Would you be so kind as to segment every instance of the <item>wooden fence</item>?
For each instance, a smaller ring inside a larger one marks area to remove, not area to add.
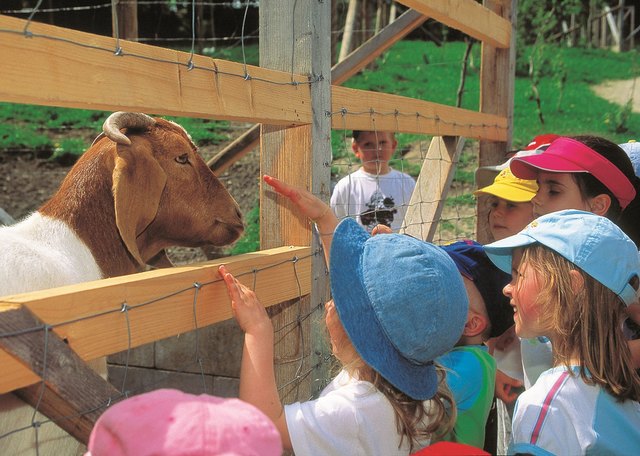
[[[438,166],[423,166],[407,217],[409,233],[429,239],[437,222],[465,137],[480,140],[480,166],[500,162],[511,140],[515,56],[512,0],[485,0],[482,5],[472,0],[401,0],[411,10],[352,53],[340,66],[330,69],[330,2],[307,0],[261,0],[260,5],[260,66],[232,62],[0,16],[1,77],[0,96],[1,101],[88,109],[133,111],[258,123],[261,152],[261,171],[310,190],[328,201],[331,155],[329,136],[331,128],[408,132],[435,136],[426,157],[438,156]],[[221,283],[215,279],[216,262],[109,279],[10,297],[0,297],[0,361],[3,365],[0,392],[15,392],[51,419],[66,417],[56,424],[84,443],[100,411],[123,393],[91,372],[84,361],[229,319],[229,303]],[[266,306],[272,306],[274,326],[282,327],[294,322],[301,330],[285,334],[276,344],[277,378],[286,402],[313,396],[328,377],[327,351],[322,330],[322,307],[328,295],[326,267],[308,223],[272,192],[260,192],[261,252],[224,259],[232,272],[241,274]],[[473,111],[395,95],[345,88],[338,85],[427,18],[435,19],[482,42],[480,111]],[[299,379],[296,389],[285,388],[294,379]],[[304,359],[303,368],[290,360]]]

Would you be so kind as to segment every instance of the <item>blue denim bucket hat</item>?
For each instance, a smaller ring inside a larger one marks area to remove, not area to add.
[[[385,234],[372,237],[353,219],[344,219],[335,230],[331,246],[330,263],[331,291],[340,320],[352,343],[364,361],[398,389],[413,399],[424,400],[432,398],[437,391],[438,381],[433,360],[452,348],[461,336],[467,318],[468,300],[461,276],[454,263],[444,251],[435,245],[402,234]]]
[[[628,305],[637,299],[636,292],[629,282],[635,276],[640,277],[640,258],[636,245],[617,225],[608,219],[591,213],[577,210],[563,210],[544,215],[531,222],[527,227],[517,234],[485,246],[485,251],[494,264],[507,273],[512,270],[512,253],[514,249],[537,243],[544,245],[574,264],[587,274],[611,290]]]

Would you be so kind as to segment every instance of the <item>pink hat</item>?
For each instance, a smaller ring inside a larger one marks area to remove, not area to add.
[[[521,150],[514,150],[507,153],[509,160],[501,164],[490,166],[479,167],[476,171],[476,182],[479,188],[488,186],[492,184],[498,173],[509,167],[510,162],[513,157],[525,156],[542,153],[550,144],[550,143],[561,136],[554,134],[542,134],[535,137]]]
[[[98,419],[91,433],[86,456],[198,456],[203,455],[252,456],[281,456],[283,449],[280,435],[273,422],[257,408],[239,399],[218,397],[207,395],[194,395],[171,389],[160,389],[155,391],[134,396],[112,406]]]
[[[523,157],[514,157],[509,165],[515,176],[522,179],[536,179],[538,170],[551,172],[570,173],[586,172],[591,174],[612,192],[619,202],[623,209],[634,199],[636,192],[633,185],[620,169],[601,155],[580,141],[565,137],[561,137],[553,142],[542,154]]]

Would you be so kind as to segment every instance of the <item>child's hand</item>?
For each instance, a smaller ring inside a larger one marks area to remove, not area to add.
[[[265,309],[260,303],[257,298],[254,291],[250,289],[241,283],[230,273],[226,269],[224,265],[220,265],[218,270],[219,274],[226,284],[231,303],[233,314],[239,325],[245,333],[258,334],[266,331],[273,332],[273,327],[271,321]]]
[[[310,219],[317,222],[330,212],[330,207],[321,200],[306,190],[289,185],[272,176],[264,175],[263,178],[264,182],[271,186],[278,193],[286,197],[299,208],[302,213]]]
[[[507,375],[500,370],[496,370],[495,396],[500,399],[506,404],[509,404],[516,400],[521,391],[523,384],[518,380]]]
[[[393,233],[393,232],[390,227],[387,226],[382,224],[379,224],[375,226],[371,232],[372,237],[373,236],[379,234],[389,234]]]

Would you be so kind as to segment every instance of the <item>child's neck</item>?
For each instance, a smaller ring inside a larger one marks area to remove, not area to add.
[[[372,163],[365,165],[361,165],[361,169],[366,172],[373,175],[383,175],[387,174],[392,170],[387,162],[381,163]]]

